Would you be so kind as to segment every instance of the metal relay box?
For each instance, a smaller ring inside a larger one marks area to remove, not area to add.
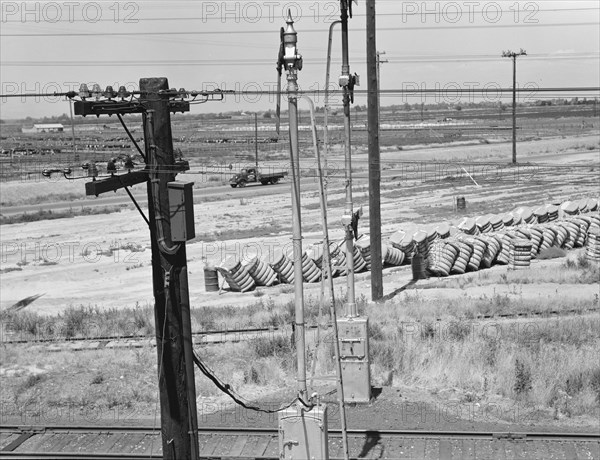
[[[369,402],[371,398],[370,365],[369,356],[368,325],[368,318],[364,317],[350,317],[338,319],[338,333],[340,348],[340,354],[342,370],[342,376],[344,391],[344,402]]]
[[[296,404],[279,412],[279,441],[280,459],[285,460],[329,460],[328,441],[327,408],[325,404],[318,405],[309,410],[300,404]]]
[[[344,402],[368,403],[371,398],[370,369],[370,363],[365,360],[342,360],[341,364],[344,393]]]
[[[171,234],[171,240],[174,242],[184,242],[193,239],[195,235],[193,199],[193,182],[172,181],[167,183],[169,203],[169,214]]]

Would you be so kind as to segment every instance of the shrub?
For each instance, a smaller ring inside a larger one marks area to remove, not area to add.
[[[290,340],[288,338],[281,336],[271,337],[273,338],[260,337],[251,341],[251,346],[255,354],[259,358],[264,358],[274,356],[282,357],[291,353],[292,349]]]
[[[93,378],[91,382],[92,385],[100,384],[104,382],[104,376],[101,374],[103,373],[97,373]]]
[[[532,387],[532,381],[531,372],[528,366],[522,361],[516,358],[515,365],[515,381],[513,389],[516,394],[520,396],[527,393]]]
[[[32,374],[34,375],[29,375],[22,385],[21,386],[21,392],[25,391],[28,389],[32,388],[44,380],[44,376],[39,374]]]
[[[435,335],[435,327],[433,323],[430,322],[426,322],[422,324],[421,332],[421,336],[422,340],[433,339]]]
[[[469,336],[470,332],[470,327],[468,323],[461,321],[453,321],[448,324],[447,331],[447,339],[450,341],[463,341]]]
[[[591,388],[594,392],[596,396],[596,400],[600,405],[600,368],[597,368],[591,372],[590,379],[590,386]]]
[[[244,372],[244,383],[252,383],[256,384],[259,383],[259,374],[255,367],[251,364],[248,369],[247,368]]]

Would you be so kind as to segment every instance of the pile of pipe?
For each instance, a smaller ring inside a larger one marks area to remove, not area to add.
[[[586,257],[589,261],[594,262],[600,262],[600,228],[595,227],[587,233],[588,235],[586,247]]]
[[[599,201],[595,199],[585,199],[577,201],[568,201],[559,205],[543,205],[536,208],[521,207],[503,215],[491,215],[463,218],[454,228],[448,223],[441,223],[434,228],[420,229],[415,232],[399,230],[392,234],[387,241],[382,241],[382,261],[385,266],[398,266],[409,263],[415,254],[420,254],[425,262],[429,273],[436,276],[446,276],[484,269],[496,264],[507,265],[513,269],[524,268],[544,250],[551,247],[570,249],[586,246],[588,257],[594,260],[600,259],[600,226]],[[271,286],[278,283],[291,285],[294,281],[293,250],[275,251],[266,262],[257,256],[243,262],[231,256],[217,268],[233,291],[246,292],[258,286]],[[305,245],[302,257],[303,282],[316,283],[326,276],[323,261],[324,246],[322,240]],[[370,235],[361,235],[354,244],[354,269],[356,273],[371,269]],[[335,242],[331,242],[329,247],[333,277],[347,274],[345,240]]]
[[[566,202],[559,207],[555,205],[541,206],[533,210],[524,206],[502,216],[483,216],[476,218],[464,218],[457,226],[458,233],[434,241],[429,250],[428,270],[433,275],[446,276],[487,268],[494,264],[508,265],[510,269],[519,269],[528,267],[531,260],[550,247],[570,249],[587,246],[586,250],[588,254],[594,254],[595,249],[588,249],[596,243],[591,241],[600,230],[600,220],[598,200],[591,199],[578,202]],[[408,239],[404,236],[398,244],[406,248]]]

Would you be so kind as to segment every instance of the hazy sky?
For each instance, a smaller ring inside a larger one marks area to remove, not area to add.
[[[298,77],[302,89],[324,88],[328,29],[331,22],[339,18],[339,1],[306,0],[293,2],[266,1],[108,2],[1,2],[2,12],[0,53],[2,94],[66,91],[79,87],[80,82],[136,88],[140,77],[167,76],[171,86],[190,90],[217,87],[222,89],[273,90],[276,80],[275,63],[279,45],[279,28],[285,24],[284,13],[289,7],[295,17],[300,51],[304,58],[304,68]],[[381,65],[381,89],[388,90],[405,88],[508,87],[512,86],[512,65],[510,59],[500,57],[503,50],[526,50],[528,55],[518,58],[518,86],[561,87],[600,86],[600,9],[598,1],[435,1],[419,2],[392,0],[377,0],[377,47],[389,62]],[[0,116],[5,119],[68,113],[67,102],[53,98],[2,99]],[[362,81],[361,89],[366,89],[366,69],[365,0],[359,0],[349,25],[351,70],[359,74]],[[274,100],[267,96],[231,96],[224,102],[193,106],[195,112],[274,109]],[[341,36],[338,26],[334,33],[332,79],[336,83],[341,67]],[[396,96],[383,97],[382,105],[406,102],[421,102],[421,97]],[[487,96],[489,100],[499,100],[492,90]],[[452,95],[440,96],[448,102],[455,102]],[[365,104],[365,97],[358,97],[356,103]],[[424,102],[436,102],[431,94]],[[527,97],[536,98],[540,94],[530,93]]]

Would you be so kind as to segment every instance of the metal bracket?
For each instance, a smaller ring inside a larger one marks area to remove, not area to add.
[[[118,101],[114,100],[104,101],[90,101],[84,100],[82,101],[75,101],[74,106],[74,113],[81,116],[94,115],[98,117],[101,115],[109,115],[143,113],[146,109],[144,105],[136,101]],[[170,112],[175,113],[180,112],[182,113],[190,111],[190,106],[189,102],[180,100],[168,100]]]

